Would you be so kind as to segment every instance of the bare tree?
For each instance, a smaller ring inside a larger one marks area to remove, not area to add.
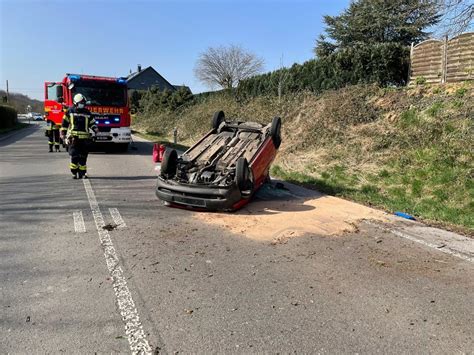
[[[473,28],[474,18],[474,3],[470,0],[439,0],[440,12],[442,16],[442,20],[439,27],[440,34],[450,36],[456,35]]]
[[[227,47],[222,46],[218,47],[210,47],[205,52],[201,53],[197,61],[194,71],[197,78],[211,88],[217,85],[223,88],[232,88],[237,86],[240,81],[260,73],[263,69],[263,60],[259,58],[254,54],[244,50],[239,46],[231,45]]]

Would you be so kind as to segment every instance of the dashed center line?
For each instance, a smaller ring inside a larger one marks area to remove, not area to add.
[[[73,212],[73,216],[75,232],[78,233],[85,233],[86,231],[85,225],[83,217],[82,211],[78,210],[80,211],[75,211]]]
[[[126,226],[126,224],[122,218],[117,208],[109,208],[109,211],[112,218],[118,229],[119,228],[125,228]]]
[[[125,332],[129,342],[131,350],[133,354],[151,354],[152,352],[141,323],[138,312],[127,284],[121,264],[108,231],[103,229],[105,222],[90,182],[89,180],[83,180],[84,185],[90,206],[95,222],[99,237],[100,242],[104,251],[107,267],[113,280],[112,284],[115,292],[116,299],[125,327]]]

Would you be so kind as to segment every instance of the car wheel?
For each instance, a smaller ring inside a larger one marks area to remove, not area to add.
[[[243,196],[251,196],[253,188],[253,184],[252,177],[249,165],[246,158],[242,157],[237,160],[236,167],[236,182],[238,187],[240,191]]]
[[[271,127],[271,131],[270,129],[272,139],[275,146],[278,149],[281,143],[281,118],[279,117],[274,117],[272,121]]]
[[[217,130],[222,122],[225,120],[225,115],[223,111],[217,111],[216,113],[215,111],[212,121],[212,129],[217,131]]]
[[[176,150],[172,149],[170,150],[166,150],[161,164],[161,176],[165,178],[169,179],[175,176],[176,175],[177,165],[178,156]]]

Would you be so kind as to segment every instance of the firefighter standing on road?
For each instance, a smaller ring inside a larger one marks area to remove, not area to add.
[[[49,147],[49,152],[53,152],[53,144],[56,152],[60,152],[60,131],[61,125],[57,124],[52,121],[48,121],[47,135],[49,142],[48,141]]]
[[[82,94],[76,94],[73,99],[74,106],[67,111],[63,118],[62,125],[62,130],[63,140],[65,130],[67,130],[69,142],[69,154],[71,157],[70,168],[74,179],[87,178],[87,160],[90,141],[91,136],[89,132],[89,129],[96,131],[95,121],[90,111],[85,108],[86,100]]]

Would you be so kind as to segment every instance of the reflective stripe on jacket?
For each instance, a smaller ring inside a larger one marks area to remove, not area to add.
[[[67,111],[63,118],[62,126],[61,130],[68,130],[70,135],[75,136],[79,138],[84,139],[90,138],[89,128],[93,128],[95,124],[95,120],[92,115],[90,111],[86,109],[79,109],[74,107]]]

